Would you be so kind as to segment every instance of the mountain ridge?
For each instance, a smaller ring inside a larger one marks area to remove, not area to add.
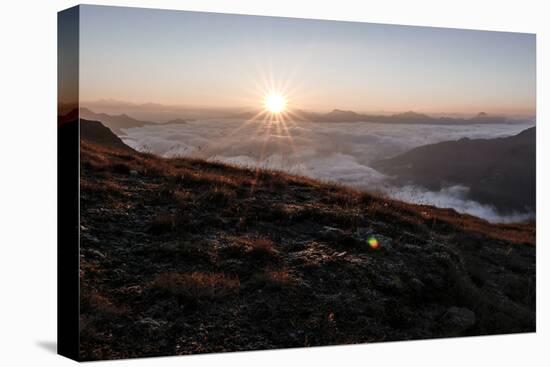
[[[427,114],[410,111],[385,115],[383,114],[374,114],[358,113],[354,111],[347,110],[335,109],[327,113],[321,113],[299,110],[290,111],[290,118],[299,121],[304,121],[324,123],[336,123],[355,122],[399,124],[418,124],[441,125],[507,124],[531,122],[535,119],[527,118],[510,118],[505,116],[495,115],[490,115],[484,112],[481,112],[469,118],[453,117],[434,117]],[[258,115],[256,111],[238,115],[239,117],[252,118]]]
[[[470,139],[466,138],[421,146],[394,157],[373,162],[373,167],[383,173],[394,177],[398,183],[420,185],[433,190],[438,190],[453,185],[463,185],[469,188],[469,198],[485,204],[493,205],[502,212],[516,212],[535,211],[536,198],[536,127],[531,127],[514,136],[489,139]]]
[[[102,121],[102,123],[118,135],[123,134],[123,129],[148,126],[160,126],[174,124],[185,124],[188,122],[180,118],[173,119],[163,123],[161,123],[150,121],[143,121],[134,118],[125,113],[114,115],[103,113],[97,113],[85,107],[81,107],[79,111],[81,118],[88,120]]]

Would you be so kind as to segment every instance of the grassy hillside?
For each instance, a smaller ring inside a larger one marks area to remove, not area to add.
[[[477,218],[434,207],[410,205],[340,186],[279,172],[245,169],[193,159],[166,159],[91,142],[82,135],[81,152],[81,354],[84,359],[118,358],[371,342],[453,336],[535,331],[535,224],[493,225]]]

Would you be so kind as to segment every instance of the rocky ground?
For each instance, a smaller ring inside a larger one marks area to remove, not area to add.
[[[266,349],[535,331],[535,224],[495,225],[448,210],[406,204],[346,188],[277,172],[247,170],[214,163],[185,159],[163,159],[150,155],[81,143],[81,358],[87,360]]]

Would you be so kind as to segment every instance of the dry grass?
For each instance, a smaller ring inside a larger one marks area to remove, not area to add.
[[[176,225],[176,219],[174,215],[169,213],[163,213],[157,215],[153,218],[148,231],[154,235],[161,235],[170,232],[175,229]]]
[[[230,238],[231,244],[227,249],[228,251],[241,256],[246,255],[256,259],[265,259],[277,257],[278,252],[274,243],[269,238],[263,237],[254,237],[242,236],[240,237],[236,237]]]
[[[96,316],[107,315],[119,315],[124,313],[125,309],[121,307],[114,304],[109,298],[102,294],[96,291],[83,291],[80,297],[81,313],[86,313],[95,314]]]
[[[400,222],[405,230],[418,230],[423,227],[426,232],[433,229],[447,231],[460,230],[510,242],[535,244],[535,223],[507,224],[493,224],[472,216],[459,214],[452,210],[436,208],[430,206],[408,204],[370,193],[366,193],[337,184],[322,182],[310,178],[290,175],[283,172],[269,170],[245,169],[220,163],[185,158],[167,159],[144,153],[128,154],[84,142],[81,142],[81,161],[84,168],[89,167],[108,174],[127,174],[134,171],[141,175],[161,177],[173,183],[176,191],[182,188],[204,190],[202,195],[193,200],[205,204],[211,203],[211,207],[229,207],[236,202],[237,190],[245,188],[262,188],[276,194],[295,188],[307,188],[315,202],[309,203],[293,213],[291,221],[312,220],[321,220],[328,225],[332,223],[350,228],[359,225],[362,216],[385,221]],[[271,207],[267,207],[264,212],[252,212],[256,219],[269,219]],[[189,197],[180,196],[175,199],[188,204]],[[84,187],[99,191],[102,189],[90,186]],[[110,186],[109,190],[114,193],[118,188]],[[279,215],[281,221],[290,220]],[[244,228],[247,221],[245,217],[242,222]]]
[[[110,180],[99,180],[95,181],[85,180],[81,180],[80,185],[81,190],[90,191],[96,193],[110,193],[119,194],[124,193],[125,188],[118,183],[114,181]]]
[[[277,251],[276,251],[274,243],[270,239],[263,237],[257,237],[250,240],[249,243],[250,249],[249,253],[261,256],[271,256],[276,255]]]
[[[108,171],[109,171],[120,174],[128,174],[132,171],[131,165],[128,164],[123,162],[118,162],[108,166]]]
[[[222,208],[228,205],[234,200],[236,196],[235,191],[224,186],[218,185],[211,188],[200,195],[199,200],[203,203],[207,205],[211,205],[216,206]]]
[[[176,191],[172,193],[172,197],[175,202],[181,207],[185,207],[190,203],[194,201],[194,195],[191,193],[187,191]]]
[[[151,283],[150,288],[159,292],[192,300],[203,299],[212,299],[225,296],[239,291],[240,286],[240,282],[238,278],[228,276],[223,273],[215,273],[193,272],[191,273],[166,273],[158,275]]]
[[[280,269],[276,270],[272,269],[265,269],[262,271],[254,274],[247,283],[247,286],[254,288],[264,288],[276,290],[279,290],[291,287],[297,284],[297,280],[292,276],[288,269]]]
[[[284,285],[288,285],[295,282],[295,280],[291,275],[288,269],[283,269],[281,270],[273,270],[265,272],[266,276],[269,280],[270,282],[279,284]]]

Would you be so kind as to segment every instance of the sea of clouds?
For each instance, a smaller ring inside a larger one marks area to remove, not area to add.
[[[396,125],[358,122],[352,123],[323,123],[305,122],[283,123],[254,122],[241,120],[199,120],[180,125],[148,126],[124,130],[125,135],[121,137],[125,143],[140,151],[146,151],[167,157],[190,156],[245,166],[278,169],[323,180],[334,181],[362,189],[382,192],[394,198],[410,202],[436,205],[481,217],[493,222],[510,222],[532,218],[533,213],[519,213],[511,215],[500,215],[492,206],[484,205],[468,199],[467,195],[469,188],[462,186],[447,187],[439,191],[429,191],[420,187],[412,186],[397,187],[390,184],[388,177],[370,167],[371,161],[391,157],[422,145],[463,138],[492,138],[514,135],[531,126],[514,124],[490,125]]]

